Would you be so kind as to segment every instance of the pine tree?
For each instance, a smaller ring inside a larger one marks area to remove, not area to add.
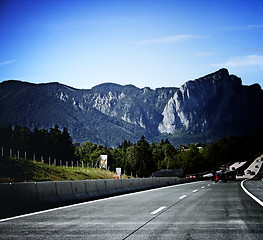
[[[72,161],[74,158],[74,148],[71,136],[70,136],[66,127],[64,127],[61,136],[61,146],[62,144],[61,153],[61,160],[65,163],[67,161]]]

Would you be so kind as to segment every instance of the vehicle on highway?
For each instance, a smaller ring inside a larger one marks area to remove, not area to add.
[[[202,175],[198,173],[196,174],[190,174],[189,178],[201,178],[202,176]]]
[[[215,183],[219,182],[219,180],[221,180],[225,182],[226,184],[227,180],[227,176],[226,173],[222,172],[217,172],[215,176]]]
[[[229,180],[236,180],[237,173],[238,172],[234,171],[227,170],[225,165],[223,165],[219,171],[211,173],[213,174],[212,181],[213,179],[216,183],[220,181],[220,180],[224,182],[227,182]]]

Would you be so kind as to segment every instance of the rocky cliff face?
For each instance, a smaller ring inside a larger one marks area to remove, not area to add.
[[[251,133],[262,129],[261,119],[263,114],[258,110],[263,108],[263,95],[260,85],[242,86],[240,78],[229,74],[225,68],[214,73],[198,79],[187,82],[179,88],[160,88],[153,90],[148,87],[141,89],[131,85],[122,86],[110,83],[102,84],[88,90],[75,89],[58,83],[40,84],[33,84],[17,81],[7,81],[0,84],[0,126],[13,125],[27,126],[33,129],[35,125],[39,128],[48,128],[57,123],[60,127],[66,126],[76,142],[90,141],[111,146],[116,146],[124,140],[137,141],[144,134],[149,141],[156,141],[163,137],[169,138],[176,144],[174,140],[176,135],[177,140],[185,143],[182,138],[178,137],[182,132],[184,136],[190,136],[189,140],[191,143],[191,135],[209,132],[216,130],[221,135]]]
[[[229,131],[238,134],[238,131],[245,133],[247,129],[251,129],[252,119],[262,115],[259,111],[254,111],[257,109],[262,109],[263,104],[262,91],[259,85],[247,86],[242,86],[241,79],[234,75],[230,75],[226,69],[222,69],[214,73],[193,81],[189,81],[184,84],[180,88],[168,102],[164,109],[162,122],[159,124],[158,129],[161,133],[166,133],[173,134],[177,131],[183,130],[187,130],[192,133],[195,133],[207,131],[211,129],[217,129],[221,131]],[[260,126],[257,126],[259,131]],[[254,94],[250,95],[252,91]],[[257,121],[255,118],[253,122]]]
[[[180,88],[169,101],[163,112],[164,117],[158,128],[161,133],[173,133],[177,130],[182,128],[187,129],[191,128],[196,130],[203,131],[217,124],[217,122],[222,116],[224,112],[231,104],[231,100],[234,96],[236,91],[241,87],[241,81],[238,77],[229,75],[227,69],[223,69],[215,73],[193,81],[189,81],[184,84]]]

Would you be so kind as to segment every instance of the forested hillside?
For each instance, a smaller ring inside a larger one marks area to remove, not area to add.
[[[187,146],[182,146],[177,149],[167,140],[151,144],[143,137],[135,144],[125,141],[116,148],[109,148],[86,142],[77,147],[75,153],[75,157],[80,160],[91,162],[98,156],[101,154],[108,154],[108,163],[113,171],[117,167],[122,167],[128,175],[143,177],[151,176],[151,173],[163,169],[182,169],[184,174],[188,174],[216,170],[221,166],[230,164],[239,161],[248,161],[252,160],[263,153],[263,147],[261,143],[261,139],[263,135],[254,135],[252,136],[234,136],[221,139],[209,145],[202,144],[198,144],[200,147],[195,144],[191,144]]]
[[[57,125],[48,130],[43,129],[39,130],[36,127],[32,133],[27,127],[3,128],[0,129],[2,155],[23,159],[25,158],[53,165],[62,166],[69,165],[80,166],[83,162],[84,166],[95,167],[98,159],[100,155],[108,155],[108,169],[115,172],[116,167],[122,168],[123,173],[133,176],[144,177],[149,177],[154,172],[163,169],[182,169],[185,174],[209,171],[218,169],[223,164],[227,165],[237,161],[247,161],[252,160],[263,153],[262,139],[263,135],[261,134],[250,136],[234,136],[221,139],[209,145],[203,144],[192,144],[176,148],[166,139],[159,142],[151,143],[143,136],[135,143],[125,140],[115,148],[110,148],[90,142],[85,142],[77,147],[73,145],[72,140],[65,127],[61,131]]]

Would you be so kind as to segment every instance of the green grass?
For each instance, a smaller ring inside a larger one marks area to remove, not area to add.
[[[67,167],[50,166],[46,164],[39,162],[35,162],[30,160],[9,158],[10,157],[0,157],[0,183],[9,182],[28,182],[51,181],[79,180],[96,179],[109,179],[114,178],[114,173],[106,170],[95,168],[87,168]]]

